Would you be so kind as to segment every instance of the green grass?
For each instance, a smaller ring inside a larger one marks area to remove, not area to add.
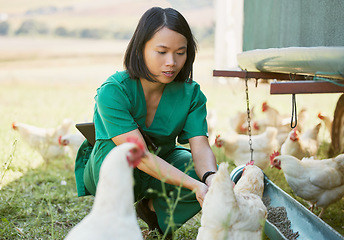
[[[87,197],[77,198],[76,193],[74,175],[72,169],[73,163],[71,159],[64,160],[59,159],[46,166],[43,162],[36,168],[26,170],[24,175],[18,179],[2,187],[0,197],[0,239],[63,239],[70,229],[89,213],[93,202],[93,197],[89,196]],[[330,206],[322,219],[329,224],[340,233],[344,234],[342,226],[344,220],[343,211],[344,207],[343,200]],[[198,214],[176,232],[175,239],[195,239],[197,235],[197,230],[200,226],[200,222],[201,214]],[[288,193],[306,206],[309,206],[301,199],[293,195],[292,191],[286,182],[282,172],[275,169],[268,169],[265,172],[269,178]],[[149,240],[162,238],[155,232],[148,232],[147,225],[139,219],[139,224],[142,229],[143,235]],[[214,152],[217,156],[218,162],[227,161],[232,162],[225,157],[221,149],[215,148]],[[14,163],[4,174],[10,174],[9,170],[15,170]],[[34,157],[35,153],[31,153],[28,157]],[[230,164],[230,169],[234,169],[234,164]],[[19,148],[14,156],[20,152]],[[316,210],[317,215],[320,210]]]
[[[1,232],[0,230],[1,239],[63,239],[73,225],[80,221],[89,211],[92,205],[93,197],[83,198],[77,198],[75,194],[75,188],[74,177],[69,169],[67,170],[59,164],[53,164],[48,167],[40,168],[28,171],[23,177],[3,187],[1,191],[1,202],[0,206],[1,218]]]

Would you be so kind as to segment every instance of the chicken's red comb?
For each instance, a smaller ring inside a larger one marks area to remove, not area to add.
[[[15,129],[17,128],[16,123],[14,121],[12,124],[12,128]]]
[[[58,141],[59,144],[62,145],[63,145],[61,140],[62,138],[62,136],[59,136]]]
[[[137,144],[142,151],[145,151],[145,148],[142,142],[140,141],[138,141],[140,140],[136,137],[131,136],[127,138],[126,141],[129,142]]]
[[[281,154],[277,151],[274,151],[270,156],[270,162],[272,163],[275,157],[280,155]]]
[[[260,128],[260,127],[258,122],[254,122],[253,126],[255,130],[259,130]]]
[[[254,160],[250,160],[247,164],[246,162],[246,166],[250,165],[254,165]]]
[[[220,137],[220,135],[217,135],[215,139],[215,146],[220,148],[221,146],[222,148],[222,142],[221,144],[218,140]]]
[[[267,110],[268,106],[267,102],[263,102],[262,107],[262,112],[265,112]]]
[[[254,165],[254,160],[250,160],[250,161],[246,163],[245,168],[244,166],[242,174],[245,172],[246,168],[246,166],[253,165]]]
[[[325,118],[324,117],[320,111],[318,114],[318,118],[321,119]]]

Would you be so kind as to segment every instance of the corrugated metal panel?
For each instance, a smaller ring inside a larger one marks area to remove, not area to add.
[[[290,47],[339,46],[344,46],[344,1],[340,0],[285,0],[281,1],[271,0],[244,0],[244,19],[243,50],[245,51],[255,49]]]

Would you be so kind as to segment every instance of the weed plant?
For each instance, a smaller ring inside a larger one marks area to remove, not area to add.
[[[148,192],[157,196],[165,199],[168,206],[167,212],[168,212],[169,217],[167,220],[167,228],[164,234],[161,238],[161,239],[165,239],[167,237],[167,233],[170,229],[175,235],[179,234],[176,231],[179,227],[175,224],[173,214],[179,202],[185,198],[186,198],[190,197],[188,196],[195,193],[194,192],[190,192],[190,193],[182,197],[180,196],[182,188],[183,181],[179,186],[176,187],[174,192],[167,192],[166,187],[166,183],[165,179],[162,179],[161,183],[161,187],[162,191],[160,192],[156,190],[150,189],[148,189]],[[192,169],[194,165],[192,161],[192,159],[190,159],[190,161],[186,166],[184,173],[188,172]],[[199,227],[199,220],[198,218],[198,222],[192,221],[190,221],[188,225],[197,225],[194,232],[195,236],[197,235],[197,231],[196,231]],[[157,237],[160,238],[156,233],[153,234]],[[179,239],[174,236],[173,236],[174,239]],[[159,170],[158,169],[158,174],[161,174]]]

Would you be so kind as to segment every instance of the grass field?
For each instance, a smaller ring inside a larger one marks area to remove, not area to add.
[[[95,90],[113,71],[122,70],[122,57],[126,42],[86,40],[50,39],[0,38],[0,51],[4,53],[0,57],[0,192],[0,239],[62,239],[74,225],[78,222],[89,212],[93,201],[93,197],[77,198],[73,169],[73,158],[58,159],[47,166],[38,154],[28,147],[11,127],[13,121],[23,122],[43,127],[55,127],[67,116],[76,122],[92,120]],[[222,133],[229,128],[228,119],[240,111],[245,111],[246,106],[244,82],[236,79],[228,79],[226,84],[219,83],[218,79],[212,78],[213,62],[213,48],[200,46],[200,50],[194,69],[195,80],[199,82],[208,99],[208,108],[216,110],[218,114],[217,132]],[[305,108],[309,111],[309,128],[318,122],[317,113],[321,111],[332,114],[339,94],[312,94],[296,96],[298,109]],[[256,106],[256,116],[261,117],[259,109],[262,102],[267,101],[283,113],[291,115],[291,96],[270,96],[269,85],[260,83],[255,88],[254,81],[250,80],[249,88],[250,106]],[[344,200],[329,207],[322,219],[344,236]],[[195,239],[199,225],[199,214],[178,232],[177,239]],[[270,169],[265,172],[271,180],[294,196],[286,183],[282,172]],[[324,143],[321,155],[325,157],[329,139],[328,133],[322,128],[320,134],[321,139]],[[223,153],[217,149],[213,149],[219,159],[223,159]],[[144,234],[148,233],[144,224],[140,221]],[[151,235],[146,239],[155,239]]]

